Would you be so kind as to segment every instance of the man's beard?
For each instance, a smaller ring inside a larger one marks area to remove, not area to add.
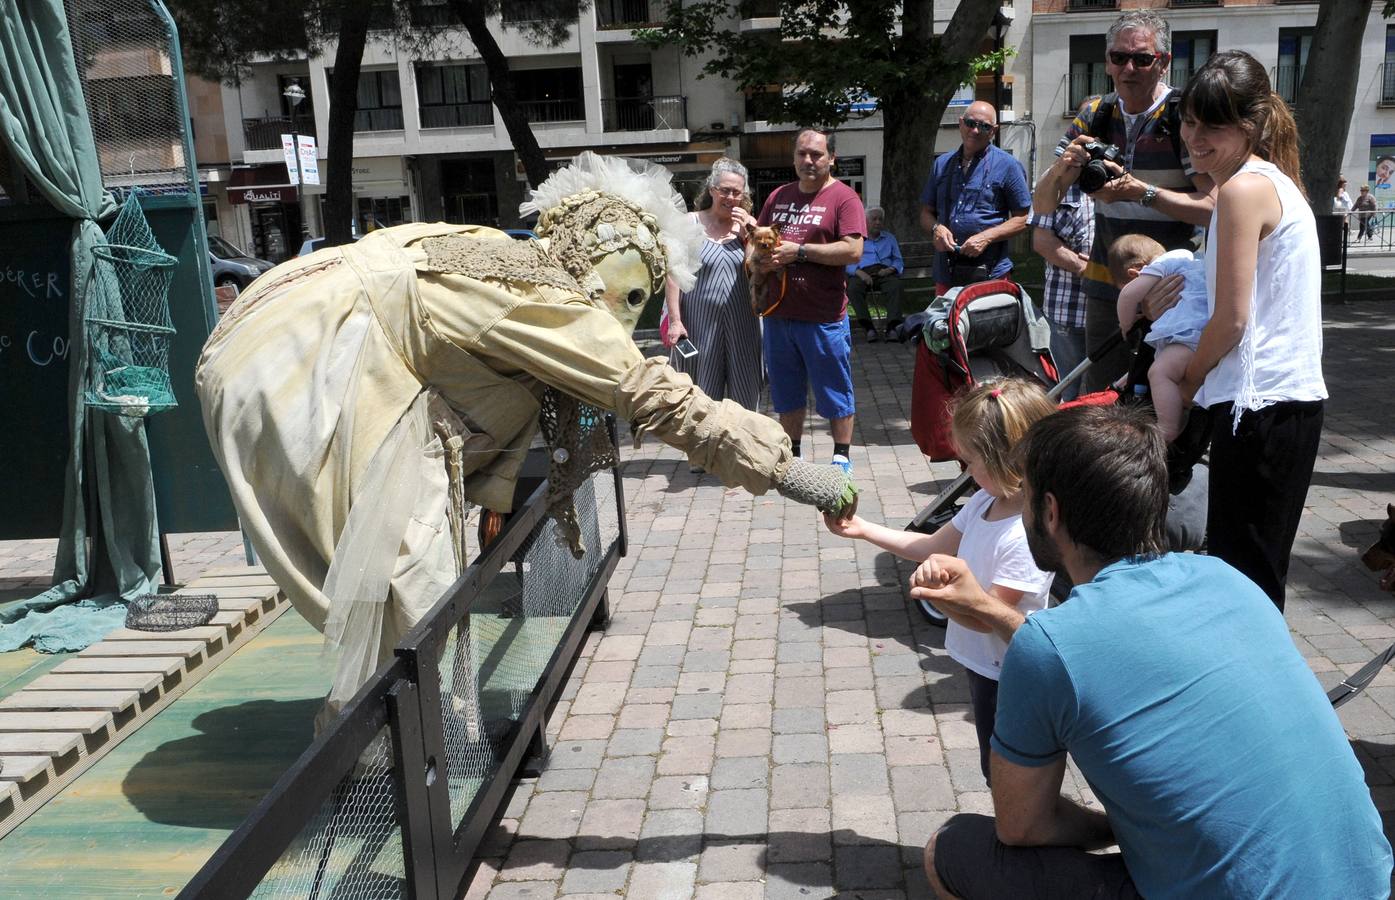
[[[1063,575],[1068,575],[1064,566],[1062,555],[1057,544],[1041,525],[1041,516],[1034,515],[1029,524],[1024,516],[1023,524],[1029,551],[1036,566],[1043,571]]]

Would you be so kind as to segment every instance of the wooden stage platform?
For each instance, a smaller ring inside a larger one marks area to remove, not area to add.
[[[287,608],[263,572],[223,570],[185,588],[188,593],[218,593],[221,613],[212,626],[164,635],[118,632],[83,653],[44,658],[34,654],[0,654],[0,835],[0,898],[71,897],[167,897],[175,895],[313,739],[313,719],[329,687],[332,661],[322,653],[323,637],[294,613],[278,618]]]

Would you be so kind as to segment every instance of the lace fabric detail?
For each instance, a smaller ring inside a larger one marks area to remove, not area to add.
[[[578,276],[551,254],[548,248],[539,241],[475,237],[461,234],[451,234],[422,240],[421,246],[427,256],[426,268],[437,272],[462,275],[474,279],[544,285],[584,296],[590,296],[592,292],[582,286],[582,281],[589,272],[589,267]]]
[[[548,487],[544,498],[549,515],[555,520],[558,543],[567,546],[574,558],[580,559],[586,554],[573,501],[574,491],[596,471],[616,465],[616,449],[608,428],[604,410],[594,407],[549,386],[543,394],[540,418],[541,431],[549,453]]]
[[[667,252],[658,238],[657,220],[634,203],[613,195],[597,191],[587,191],[566,197],[560,205],[542,211],[537,226],[537,234],[549,238],[552,253],[572,276],[582,283],[592,278],[593,262],[606,255],[632,246],[642,254],[649,272],[654,292],[662,292],[667,270]]]

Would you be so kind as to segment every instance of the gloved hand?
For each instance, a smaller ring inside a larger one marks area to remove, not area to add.
[[[849,517],[856,511],[858,490],[848,473],[835,465],[815,465],[796,458],[791,464],[784,479],[775,486],[781,495],[804,504],[814,506],[822,512],[841,518]]]

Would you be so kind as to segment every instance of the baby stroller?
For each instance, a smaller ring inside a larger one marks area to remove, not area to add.
[[[921,450],[935,462],[957,459],[951,438],[948,405],[955,392],[984,380],[1001,377],[1035,377],[1054,400],[1101,358],[1111,353],[1124,337],[1118,333],[1099,347],[1069,373],[1058,373],[1049,350],[1049,326],[1022,287],[1005,280],[990,280],[951,291],[906,326],[918,328],[922,338],[917,354],[912,393],[911,431]],[[1193,484],[1193,468],[1209,446],[1210,420],[1204,410],[1194,410],[1184,432],[1169,448],[1170,493],[1174,496],[1169,512],[1169,537],[1175,549],[1199,547],[1204,539],[1206,481],[1204,467]],[[959,507],[958,501],[976,487],[966,471],[951,481],[905,528],[930,534],[952,519]],[[1147,385],[1146,374],[1152,353],[1139,353],[1123,390],[1109,389],[1079,398],[1067,405],[1108,405],[1134,401],[1133,384]],[[943,625],[948,620],[927,600],[916,604],[932,624]],[[1059,603],[1073,587],[1061,576],[1053,581],[1052,593]]]

